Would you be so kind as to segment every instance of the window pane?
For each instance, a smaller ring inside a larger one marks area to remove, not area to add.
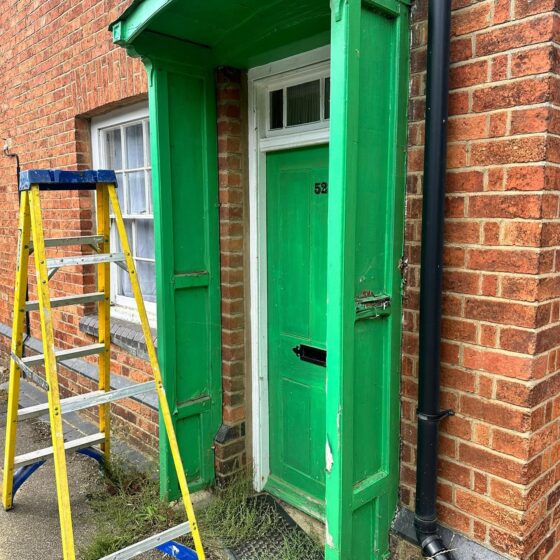
[[[118,271],[119,282],[118,283],[118,294],[127,297],[133,297],[133,294],[131,286],[130,279],[128,273],[123,270],[119,268]]]
[[[128,199],[129,212],[132,214],[147,214],[146,194],[145,177],[143,170],[139,172],[127,173],[128,183]]]
[[[270,94],[270,129],[272,130],[283,129],[283,96],[284,92],[281,88],[281,90],[272,91]]]
[[[301,84],[287,88],[287,126],[293,126],[320,121],[320,80]]]
[[[126,127],[126,142],[127,164],[127,168],[136,168],[144,166],[144,156],[143,133],[143,128],[141,123]]]
[[[106,167],[113,170],[122,169],[123,165],[122,158],[122,141],[120,128],[103,132],[104,142],[104,147],[106,162]]]
[[[155,270],[155,266],[153,262],[137,261],[136,263],[142,292],[143,296],[146,301],[152,302],[156,302]]]
[[[133,256],[135,252],[134,247],[134,242],[132,228],[132,221],[130,220],[124,220],[126,232],[132,255],[133,253]]]
[[[331,78],[329,77],[325,79],[325,107],[324,109],[325,119],[330,119],[330,108],[331,82]]]
[[[136,251],[135,256],[140,257],[154,259],[154,231],[153,222],[150,220],[138,219],[136,222]]]
[[[148,202],[148,212],[149,214],[153,214],[153,210],[152,187],[152,175],[151,170],[147,170],[149,171],[146,171],[146,186]]]
[[[145,134],[147,147],[146,160],[146,166],[151,166],[151,161],[150,140],[150,128],[149,121],[144,121],[145,125]]]
[[[116,174],[117,178],[117,182],[118,184],[117,191],[119,202],[120,208],[121,206],[121,211],[124,211],[124,186],[123,173],[118,173]],[[114,216],[114,211],[111,205],[111,212]]]

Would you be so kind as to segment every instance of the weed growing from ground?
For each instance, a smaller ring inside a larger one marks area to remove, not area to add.
[[[250,498],[255,494],[252,488],[252,478],[249,472],[242,472],[231,479],[223,487],[216,489],[214,497],[200,515],[199,522],[203,534],[213,542],[221,542],[228,547],[233,547],[245,541],[258,539],[264,537],[274,524],[274,511],[263,511],[263,507],[258,507],[256,501]]]
[[[93,521],[97,530],[94,540],[83,548],[80,556],[82,560],[95,560],[132,544],[184,521],[180,508],[174,508],[173,505],[160,500],[158,483],[144,473],[118,462],[113,462],[107,470],[99,492],[92,496],[90,501],[93,512]]]
[[[113,461],[98,491],[90,499],[93,515],[92,522],[96,528],[96,534],[92,541],[81,550],[80,560],[96,560],[100,558],[185,521],[184,508],[178,504],[164,502],[160,498],[158,482],[144,473],[118,461]],[[272,507],[268,511],[254,499],[251,472],[243,472],[232,478],[226,485],[215,489],[208,503],[197,508],[197,520],[208,559],[221,557],[224,547],[234,548],[242,543],[264,538],[277,522],[277,515]],[[314,560],[320,558],[321,546],[301,532],[294,531],[286,536],[280,553],[261,560]],[[189,536],[179,540],[192,548],[192,540]]]

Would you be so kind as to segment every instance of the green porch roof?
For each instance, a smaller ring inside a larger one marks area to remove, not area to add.
[[[204,2],[189,0],[134,0],[118,19],[110,25],[115,43],[132,47],[139,37],[145,33],[150,34],[154,40],[159,37],[197,45],[210,49],[216,64],[234,64],[242,67],[265,61],[261,53],[283,49],[292,44],[296,52],[328,44],[330,37],[330,5],[328,0],[208,0]]]

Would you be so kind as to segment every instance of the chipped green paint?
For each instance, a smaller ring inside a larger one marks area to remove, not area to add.
[[[220,64],[249,68],[331,43],[332,49],[331,139],[329,161],[328,262],[326,439],[325,476],[327,536],[326,556],[328,560],[378,560],[388,557],[388,531],[397,501],[399,433],[399,377],[401,322],[401,289],[398,262],[402,254],[405,172],[408,59],[408,0],[332,0],[332,12],[327,0],[208,0],[203,3],[181,0],[145,0],[136,2],[113,26],[114,39],[134,56],[141,56],[148,69],[153,162],[157,268],[159,353],[185,463],[196,488],[211,483],[214,477],[212,441],[221,419],[220,313],[216,143],[213,69]],[[162,489],[174,491],[165,441],[161,453]],[[370,309],[366,306],[383,294],[391,299],[390,306]],[[283,487],[274,490],[295,501]]]

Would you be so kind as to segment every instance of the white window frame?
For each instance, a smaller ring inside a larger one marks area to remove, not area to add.
[[[330,120],[286,128],[276,131],[270,131],[269,92],[284,86],[302,83],[330,75],[330,46],[321,48],[248,70],[249,153],[249,189],[250,295],[251,378],[252,384],[252,440],[254,487],[259,491],[263,489],[270,474],[269,432],[268,365],[268,328],[266,186],[266,156],[268,152],[299,147],[328,144],[330,137]]]
[[[94,169],[104,168],[105,155],[103,151],[102,132],[106,129],[129,124],[135,121],[144,120],[149,117],[148,102],[142,102],[117,109],[107,114],[92,118],[90,127],[92,152],[92,164]],[[126,297],[118,294],[117,275],[117,268],[116,264],[111,264],[111,315],[115,318],[138,323],[139,319],[137,307],[133,298]],[[144,301],[151,326],[156,324],[157,306],[155,302]],[[149,138],[144,137],[144,152],[148,154],[149,146]],[[112,236],[110,245],[114,248],[115,240]]]

